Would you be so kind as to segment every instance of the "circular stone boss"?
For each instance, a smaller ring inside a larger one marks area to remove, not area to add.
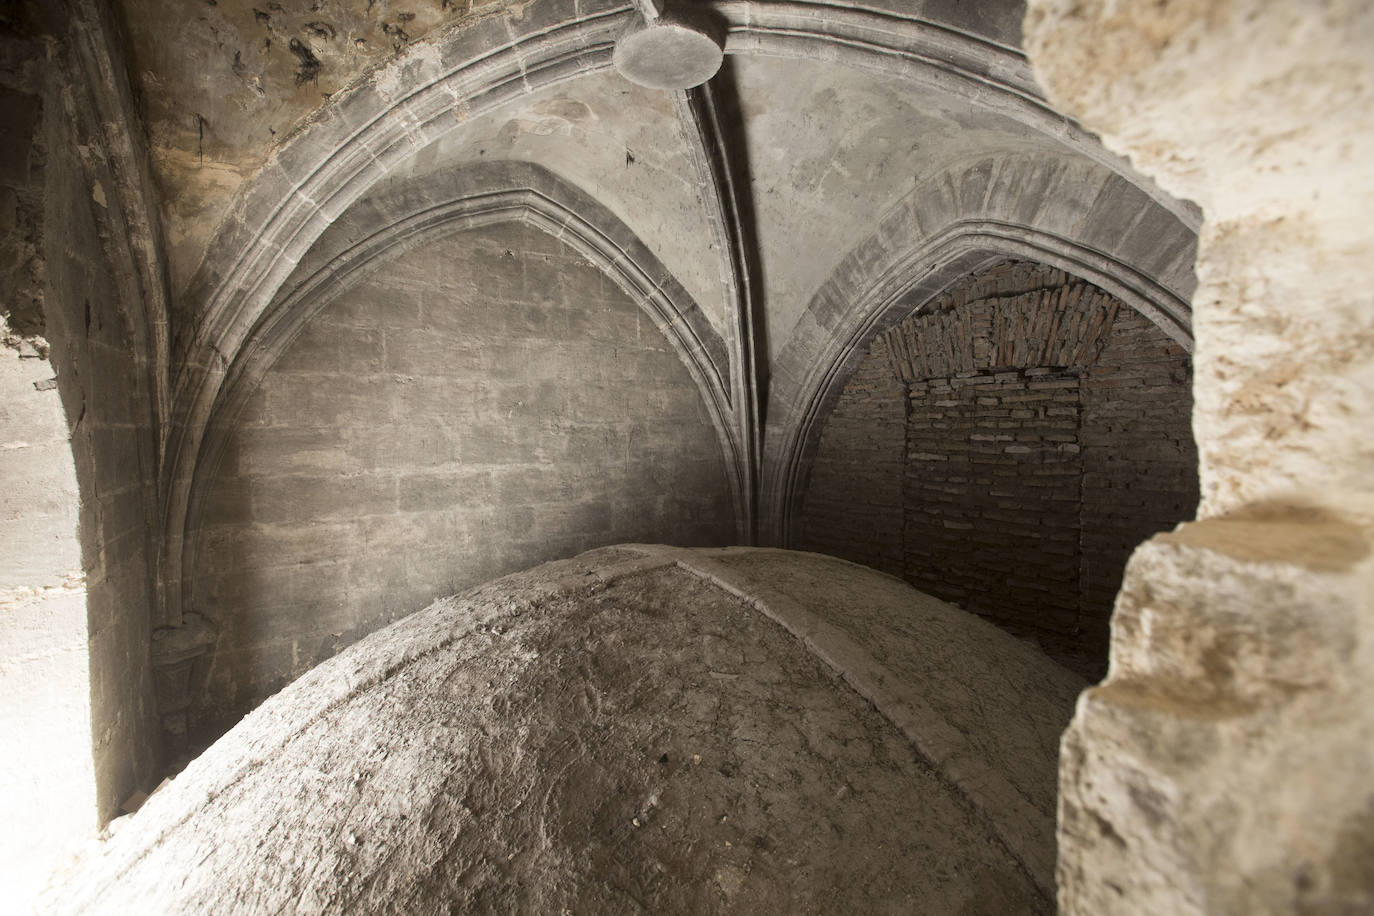
[[[631,29],[617,41],[613,55],[613,63],[618,72],[630,81],[644,87],[663,90],[687,89],[700,85],[710,79],[720,68],[724,55],[722,43],[706,31],[676,18],[664,17],[651,24],[641,25]]]

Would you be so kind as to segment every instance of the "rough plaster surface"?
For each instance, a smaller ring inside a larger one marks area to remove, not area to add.
[[[1339,504],[1342,489],[1370,493],[1374,442],[1348,430],[1374,414],[1374,293],[1364,281],[1374,237],[1367,215],[1374,206],[1374,80],[1368,51],[1374,39],[1374,9],[1364,3],[1271,4],[1237,0],[1228,3],[1176,2],[1145,12],[1124,4],[1033,2],[1028,17],[1028,42],[1038,74],[1058,104],[1100,132],[1106,144],[1124,153],[1174,194],[1200,202],[1208,217],[1200,241],[1195,315],[1197,386],[1196,428],[1202,463],[1203,514],[1221,513],[1259,498],[1329,488]],[[1196,79],[1200,61],[1225,62]]]
[[[698,545],[733,541],[733,515],[716,432],[680,359],[650,320],[608,277],[553,237],[519,222],[439,237],[375,265],[317,314],[267,373],[240,415],[206,494],[199,530],[191,607],[219,630],[205,692],[192,711],[212,737],[290,679],[371,630],[431,599],[523,566],[620,540],[669,540]]]
[[[1008,640],[1001,631],[891,577],[877,576],[867,567],[815,554],[802,561],[791,551],[761,550],[733,552],[720,558],[722,564],[808,608],[866,650],[876,664],[890,672],[903,689],[917,695],[972,744],[974,754],[1004,776],[1017,795],[1048,818],[1053,818],[1054,769],[1026,763],[1055,758],[1066,711],[1083,687],[1082,679],[1035,651]],[[1000,716],[995,732],[984,727],[989,709],[1021,711],[1019,715]],[[893,614],[892,607],[904,607],[903,614]]]
[[[812,555],[633,548],[605,549],[508,577],[409,616],[316,668],[239,724],[56,885],[45,903],[69,911],[247,912],[261,910],[403,912],[923,912],[985,914],[1049,912],[1048,902],[1009,852],[998,810],[981,807],[999,778],[1023,779],[1035,807],[1050,805],[1054,732],[1078,683],[1037,654],[979,622],[871,571]],[[926,671],[911,703],[868,702],[855,691],[875,670],[864,648],[879,648]],[[930,757],[944,720],[915,715],[919,702],[993,689],[983,704],[956,702],[961,753]],[[865,607],[865,621],[840,656],[820,619],[840,620],[833,603],[838,596]],[[930,676],[972,663],[989,665],[992,679]],[[1011,719],[1032,737],[1013,746],[996,738]],[[831,591],[775,592],[811,574]],[[1001,685],[1017,694],[1015,702],[996,701]]]
[[[1374,8],[1359,2],[1299,4],[1176,2],[1153,6],[1032,0],[1025,23],[1031,62],[1054,100],[1173,192],[1199,201],[1205,214],[1197,265],[1194,428],[1199,448],[1203,520],[1147,543],[1132,558],[1117,606],[1109,679],[1082,697],[1061,758],[1060,906],[1068,913],[1366,912],[1374,907],[1371,805],[1374,800],[1374,704],[1369,697],[1371,561],[1371,424],[1374,420],[1374,300],[1369,283],[1374,147]]]
[[[171,0],[132,0],[120,4],[131,45],[131,64],[153,153],[154,174],[161,193],[174,285],[180,287],[195,268],[234,191],[261,166],[269,150],[332,95],[435,29],[508,16],[520,19],[531,2],[461,0],[411,4],[394,0],[333,0],[329,4],[223,0],[212,3]]]
[[[809,61],[747,56],[731,60],[741,96],[768,323],[769,356],[778,356],[818,288],[855,244],[870,233],[888,209],[918,185],[970,158],[1051,149],[1053,143],[1007,118],[937,94],[913,92],[900,81],[880,78],[866,72]]]

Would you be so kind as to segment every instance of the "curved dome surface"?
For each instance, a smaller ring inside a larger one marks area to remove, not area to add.
[[[698,550],[626,545],[603,549],[504,578],[405,618],[319,666],[262,705],[158,793],[48,898],[59,910],[108,912],[975,913],[1052,912],[1056,744],[1082,682],[1031,648],[973,617],[871,570],[819,555],[755,549]]]

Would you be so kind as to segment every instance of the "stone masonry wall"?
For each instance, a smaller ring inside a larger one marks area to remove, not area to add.
[[[875,340],[826,424],[804,500],[804,546],[898,573],[915,586],[987,617],[1013,632],[1033,639],[1064,663],[1093,679],[1104,671],[1108,623],[1126,559],[1135,543],[1190,516],[1197,502],[1196,457],[1190,434],[1189,355],[1146,319],[1097,290],[1056,270],[1023,262],[1004,262],[969,278],[937,301]],[[878,494],[900,493],[902,529],[893,525],[892,497],[875,507]],[[907,399],[872,395],[886,386],[900,386]]]
[[[23,772],[22,786],[0,785],[0,802],[17,831],[18,855],[0,854],[6,866],[23,865],[45,840],[75,824],[91,835],[138,788],[151,790],[161,748],[148,658],[150,614],[154,601],[150,537],[156,518],[156,436],[146,342],[133,316],[144,307],[130,295],[132,267],[115,236],[123,222],[106,136],[91,103],[92,92],[116,93],[110,86],[94,87],[85,81],[69,10],[64,4],[13,3],[0,14],[0,269],[0,343],[6,365],[6,393],[0,408],[0,479],[5,483],[0,514],[0,694],[26,726],[0,733],[10,764]],[[73,746],[52,746],[54,734],[66,730]]]
[[[508,572],[605,544],[630,541],[707,545],[733,542],[735,521],[720,445],[690,374],[651,320],[603,274],[562,243],[521,223],[441,237],[381,265],[313,318],[252,395],[222,458],[200,525],[192,607],[219,631],[205,691],[192,712],[206,738],[310,667],[366,633],[441,596]]]
[[[46,317],[58,390],[66,413],[81,496],[80,530],[87,591],[93,743],[101,820],[117,815],[120,803],[137,788],[149,789],[160,759],[160,741],[149,661],[151,610],[155,603],[151,536],[157,529],[156,446],[147,361],[140,358],[115,271],[106,255],[101,227],[101,197],[113,183],[91,145],[66,134],[68,124],[78,121],[75,111],[59,111],[49,122],[48,193],[45,210]]]

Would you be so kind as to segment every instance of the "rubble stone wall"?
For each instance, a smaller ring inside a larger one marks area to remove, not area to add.
[[[1197,520],[1139,546],[1130,559],[1117,603],[1109,680],[1081,696],[1061,750],[1058,894],[1065,914],[1346,913],[1374,911],[1374,688],[1368,675],[1374,662],[1374,436],[1374,290],[1369,281],[1374,145],[1374,7],[1361,3],[1287,4],[1193,0],[1151,5],[1085,0],[1029,0],[1025,25],[1027,54],[1055,109],[1085,125],[1171,193],[1196,201],[1202,210],[1193,301],[1195,430],[1202,495]]]

